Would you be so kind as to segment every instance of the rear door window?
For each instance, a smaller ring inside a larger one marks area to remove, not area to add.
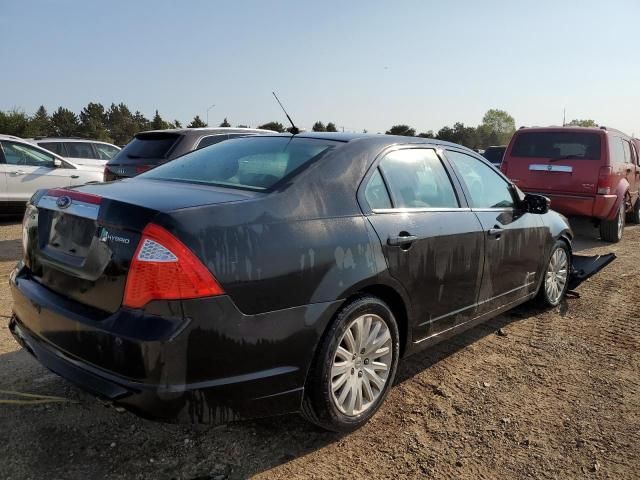
[[[513,197],[510,190],[508,182],[503,178],[491,167],[485,164],[481,161],[469,155],[454,151],[447,150],[446,156],[455,166],[470,195],[469,203],[474,208],[483,208],[499,209],[512,208],[514,205]]]
[[[433,149],[420,148],[396,150],[389,153],[381,160],[380,167],[389,188],[395,208],[455,208],[460,207],[452,184],[442,163]]]
[[[97,158],[93,148],[92,144],[88,142],[65,142],[65,147],[67,151],[67,156],[70,158],[86,158],[93,159]]]
[[[120,150],[114,146],[106,144],[102,144],[96,143],[94,146],[99,158],[103,160],[108,160],[115,156]]]
[[[525,132],[517,134],[511,153],[511,157],[523,157],[557,159],[571,159],[600,160],[601,156],[601,135],[596,133],[582,132],[557,132]]]

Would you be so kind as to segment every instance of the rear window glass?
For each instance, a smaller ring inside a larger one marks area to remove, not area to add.
[[[117,156],[118,158],[141,159],[160,159],[165,158],[180,135],[165,135],[158,136],[142,136],[136,137],[122,149]]]
[[[569,132],[532,132],[517,134],[513,148],[511,152],[511,156],[516,157],[534,157],[562,159],[562,158],[573,159],[599,160],[601,157],[601,136],[595,133]]]
[[[483,154],[484,157],[492,163],[497,164],[501,164],[503,156],[505,151],[505,147],[491,147],[487,148]]]
[[[147,178],[263,190],[270,188],[282,179],[303,166],[318,159],[335,146],[335,142],[311,139],[284,137],[248,137],[223,142],[187,154],[146,173],[141,176]]]

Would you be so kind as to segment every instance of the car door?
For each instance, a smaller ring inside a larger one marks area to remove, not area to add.
[[[5,212],[8,206],[7,178],[7,174],[8,166],[5,161],[3,152],[1,147],[0,149],[0,213]]]
[[[412,337],[416,342],[425,339],[473,318],[482,275],[484,235],[480,222],[460,197],[460,190],[456,188],[444,164],[433,148],[410,148],[395,148],[384,154],[374,170],[369,174],[363,196],[368,207],[367,215],[381,242],[390,273],[405,289],[411,301],[414,319]]]
[[[532,293],[536,287],[546,260],[545,255],[546,230],[542,218],[538,215],[522,212],[517,206],[514,189],[508,180],[481,159],[454,149],[446,149],[446,157],[454,167],[472,211],[478,218],[484,231],[485,245],[485,260],[481,287],[478,300],[478,314],[483,314],[514,302]]]
[[[5,160],[7,188],[7,200],[11,202],[26,202],[37,189],[44,188],[65,187],[70,185],[70,177],[61,168],[57,168],[54,163],[55,157],[41,149],[23,143],[10,141],[2,141],[1,144]]]

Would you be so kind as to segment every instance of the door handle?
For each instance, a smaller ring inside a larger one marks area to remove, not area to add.
[[[405,232],[401,232],[398,236],[389,237],[387,241],[388,245],[393,246],[403,246],[410,245],[413,241],[417,240],[417,236],[411,235]]]
[[[487,231],[487,232],[489,236],[495,237],[499,238],[500,236],[504,231],[504,229],[500,228],[492,228]]]
[[[70,178],[75,179],[79,178],[79,175],[71,175]]]
[[[19,171],[14,171],[10,172],[10,174],[18,176],[22,175],[26,175],[24,174],[27,173],[21,170],[17,170]]]

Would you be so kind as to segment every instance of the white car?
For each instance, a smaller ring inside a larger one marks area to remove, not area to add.
[[[65,138],[53,137],[51,138],[43,138],[29,139],[29,141],[54,153],[65,159],[70,161],[77,165],[103,166],[120,151],[120,148],[109,143],[94,140],[73,138]]]
[[[55,154],[18,137],[4,135],[0,135],[0,213],[12,213],[24,210],[26,203],[36,190],[47,188],[66,187],[93,182],[101,182],[103,177],[103,168],[98,166],[86,166],[78,165]]]

